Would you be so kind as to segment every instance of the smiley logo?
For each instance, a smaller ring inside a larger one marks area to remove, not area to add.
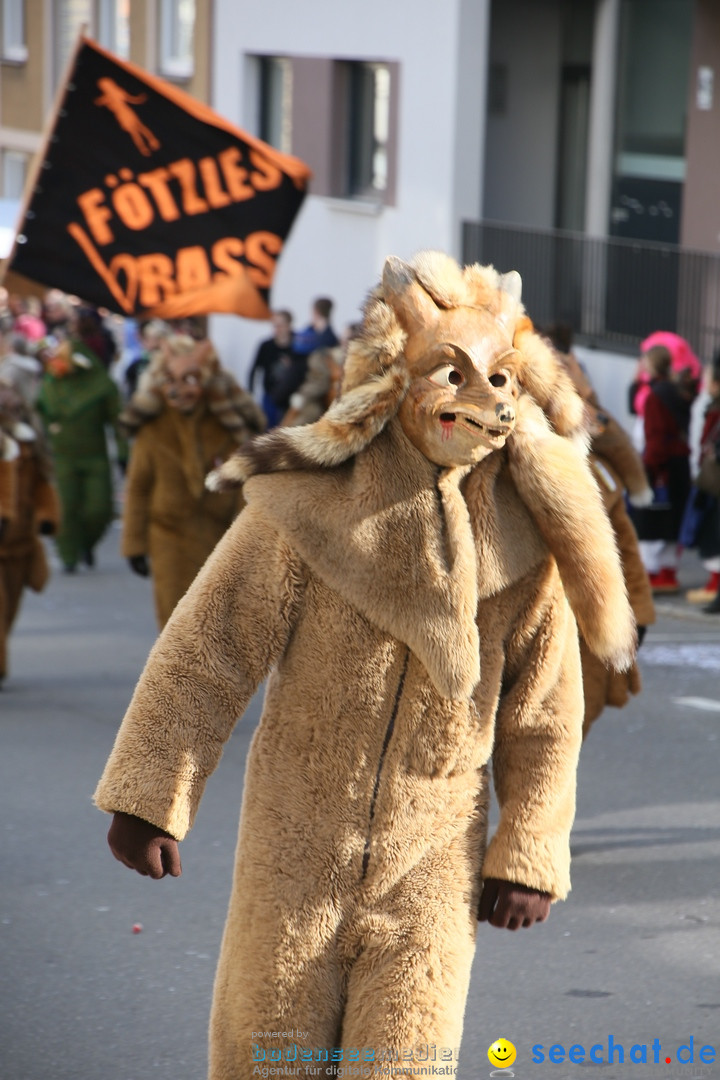
[[[510,1041],[504,1038],[499,1038],[488,1048],[488,1059],[491,1064],[500,1068],[512,1066],[516,1058],[516,1048]]]

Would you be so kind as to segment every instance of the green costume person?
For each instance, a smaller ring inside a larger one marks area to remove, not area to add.
[[[119,462],[127,459],[127,443],[117,427],[117,419],[121,404],[118,388],[93,352],[77,340],[61,342],[47,363],[36,406],[47,430],[55,466],[55,474],[62,507],[62,522],[56,538],[59,553],[66,571],[74,571],[80,561],[94,566],[94,549],[113,518],[112,479],[106,432],[108,426],[115,428]]]

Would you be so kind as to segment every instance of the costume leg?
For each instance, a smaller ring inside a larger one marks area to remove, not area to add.
[[[7,566],[5,562],[0,562],[0,682],[7,673],[7,644],[12,620],[9,616],[9,601],[7,585]]]
[[[306,790],[292,771],[304,768],[290,748],[292,740],[264,730],[262,720],[249,751],[241,822],[231,897],[216,977],[210,1028],[210,1080],[253,1080],[258,1064],[273,1065],[271,1054],[298,1055],[295,1059],[305,1072],[299,1050],[337,1046],[341,1028],[347,972],[338,949],[339,933],[358,878],[360,848],[351,859],[332,828],[315,821],[305,801]],[[333,808],[328,800],[326,820]]]
[[[22,556],[5,563],[3,569],[5,580],[5,591],[7,599],[6,614],[7,632],[11,630],[18,613],[29,568],[29,560],[27,556]]]
[[[310,1054],[309,1048],[338,1046],[343,1000],[343,975],[336,948],[338,913],[331,897],[305,889],[305,899],[298,902],[297,880],[286,890],[282,873],[255,865],[248,873],[239,867],[236,877],[216,977],[210,1026],[210,1080],[251,1080],[258,1065],[278,1067],[281,1060],[288,1062],[288,1069],[299,1063],[303,1076],[302,1051]],[[266,859],[282,864],[283,853],[280,847]]]
[[[19,558],[0,562],[0,636],[2,640],[0,647],[0,679],[7,673],[7,648],[12,627],[18,613],[24,587],[27,577],[29,560],[26,555]]]
[[[65,567],[75,567],[82,552],[82,481],[78,469],[78,463],[72,458],[58,456],[55,460],[55,473],[62,510],[60,527],[56,536],[56,545]]]
[[[460,838],[444,850],[434,850],[375,904],[370,903],[367,914],[359,916],[353,929],[360,951],[350,976],[341,1042],[347,1059],[353,1049],[370,1048],[380,1060],[404,1060],[406,1064],[426,1065],[433,1046],[455,1056],[461,1038],[465,1003],[473,958],[479,898],[479,869],[477,859],[468,854],[467,846]]]
[[[83,553],[92,551],[113,519],[112,484],[109,460],[102,458],[93,458],[87,460],[83,468],[83,511],[82,515]]]
[[[155,610],[159,629],[164,627],[177,604],[189,587],[201,566],[203,561],[188,556],[186,540],[182,533],[166,527],[151,527],[149,543]]]

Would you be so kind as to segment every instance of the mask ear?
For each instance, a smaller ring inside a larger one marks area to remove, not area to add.
[[[438,320],[439,310],[431,296],[420,284],[410,266],[399,258],[391,256],[386,259],[383,270],[382,285],[383,298],[393,310],[403,328],[409,333],[416,333],[432,328]]]
[[[522,287],[522,280],[518,271],[513,270],[499,276],[499,286],[501,290],[509,294],[512,299],[519,305],[521,301]]]

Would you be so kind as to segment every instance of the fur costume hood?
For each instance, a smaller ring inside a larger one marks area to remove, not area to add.
[[[250,394],[241,388],[231,374],[222,368],[218,357],[210,341],[202,341],[188,346],[193,350],[202,373],[202,382],[208,409],[231,434],[238,444],[243,443],[250,437],[266,430],[266,420],[264,414]],[[173,348],[173,343],[186,338],[173,338],[162,342],[154,354],[149,366],[141,376],[137,390],[120,415],[120,423],[128,434],[136,434],[141,427],[164,411],[165,404],[161,391],[161,386],[164,379],[164,366],[168,351]]]
[[[452,698],[468,693],[478,678],[475,614],[482,591],[496,587],[481,564],[487,515],[481,499],[487,477],[494,477],[503,491],[509,483],[517,497],[505,500],[507,530],[499,538],[509,566],[530,554],[519,549],[516,530],[530,517],[541,540],[556,560],[567,597],[589,648],[603,661],[622,671],[635,657],[635,631],[614,537],[588,464],[583,402],[559,360],[535,331],[520,302],[520,276],[477,265],[462,268],[442,253],[425,251],[408,264],[392,257],[386,261],[382,284],[368,297],[361,335],[349,345],[342,395],[314,425],[276,430],[253,441],[207,478],[214,491],[239,485],[259,474],[276,474],[262,499],[284,530],[292,529],[294,543],[306,528],[308,540],[302,543],[303,555],[317,562],[325,551],[348,549],[341,566],[315,566],[320,574],[333,576],[346,596],[353,578],[367,582],[367,574],[353,575],[356,529],[364,535],[363,551],[371,551],[380,580],[392,547],[393,511],[407,499],[421,498],[412,520],[432,533],[417,539],[418,566],[394,565],[408,597],[406,626],[387,626],[417,651],[440,690]],[[409,335],[400,318],[398,296],[405,282],[418,283],[439,309],[491,312],[501,337],[513,343],[518,423],[504,446],[473,467],[446,469],[435,467],[413,448],[397,424],[391,425],[411,381],[405,354]],[[355,491],[341,514],[335,501],[332,521],[298,474],[304,472],[315,485],[322,481],[336,497],[342,484]],[[377,454],[365,467],[359,460],[383,432],[394,448],[389,459]],[[439,624],[428,618],[424,589],[428,582],[443,614]],[[356,486],[355,458],[361,471],[375,470],[375,484]],[[311,543],[318,530],[336,533],[332,543]],[[244,493],[250,502],[262,489],[249,483]],[[410,604],[414,581],[420,608]],[[445,514],[438,517],[438,491]],[[437,560],[432,574],[426,559]],[[540,560],[534,555],[524,572]],[[444,560],[443,574],[434,573]],[[283,483],[282,473],[294,473]]]

